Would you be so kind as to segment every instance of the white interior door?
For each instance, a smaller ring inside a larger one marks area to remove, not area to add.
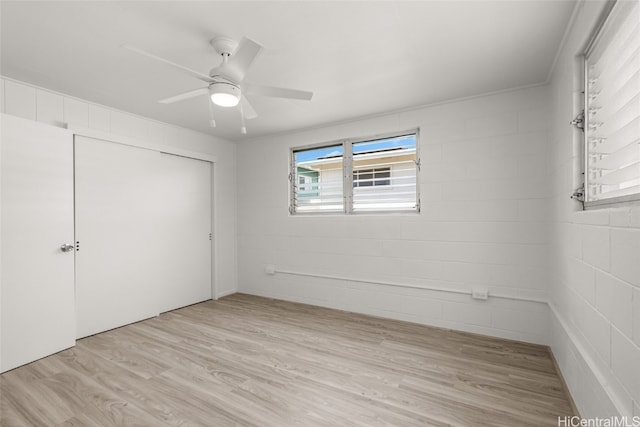
[[[212,298],[211,274],[212,250],[210,236],[212,220],[211,209],[211,163],[172,155],[162,154],[162,174],[160,178],[163,204],[162,211],[163,228],[157,232],[162,236],[162,245],[166,262],[161,265],[163,281],[157,294],[160,313]]]
[[[211,244],[209,237],[211,226],[211,163],[163,154],[159,152],[84,137],[76,136],[75,142],[76,200],[76,238],[79,243],[76,271],[77,321],[78,337],[83,337],[151,317],[165,311],[211,298]]]
[[[73,137],[70,131],[2,114],[1,165],[1,256],[0,371],[6,371],[75,345],[74,262],[73,249],[63,252],[60,245],[67,244],[73,248],[74,240],[73,217]]]

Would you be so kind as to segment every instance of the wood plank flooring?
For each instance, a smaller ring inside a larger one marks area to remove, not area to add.
[[[209,301],[169,312],[158,317],[79,340],[77,346],[1,375],[0,420],[1,427],[28,426],[207,426],[499,426],[557,426],[557,416],[572,415],[570,404],[546,347],[498,339],[236,293],[216,301]]]

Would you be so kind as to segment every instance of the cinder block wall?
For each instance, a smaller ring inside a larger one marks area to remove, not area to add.
[[[603,2],[580,2],[573,25],[558,59],[551,81],[551,103],[552,214],[550,272],[552,349],[582,415],[586,417],[603,417],[615,415],[640,416],[640,203],[614,208],[600,208],[582,212],[580,204],[568,198],[582,182],[582,133],[567,123],[582,110],[581,99],[582,95],[581,62],[578,57],[583,51],[603,8]]]
[[[238,238],[239,288],[244,292],[532,342],[547,343],[549,335],[549,307],[543,303],[491,298],[487,301],[476,301],[467,295],[351,281],[264,273],[265,266],[271,264],[281,269],[361,280],[375,280],[415,286],[433,286],[450,290],[469,290],[475,286],[488,287],[490,291],[525,298],[546,300],[548,295],[549,209],[549,173],[548,114],[549,98],[546,86],[490,95],[293,134],[262,138],[240,143],[238,147]],[[422,214],[290,216],[288,212],[288,161],[290,147],[410,129],[420,127],[419,152],[422,166],[420,176]]]

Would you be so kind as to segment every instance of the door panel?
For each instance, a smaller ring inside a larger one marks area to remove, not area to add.
[[[73,135],[66,130],[2,114],[1,169],[1,289],[0,371],[5,371],[73,346],[75,342],[74,257],[73,251],[61,252],[61,244],[74,244],[73,213]]]
[[[159,311],[163,312],[212,298],[211,279],[211,242],[208,237],[211,230],[211,163],[193,159],[164,154],[162,158],[162,168],[161,185],[163,196],[164,225],[161,231],[166,262],[162,264],[163,274],[162,292],[158,292],[159,302]]]
[[[160,184],[156,180],[160,173],[159,168],[161,153],[84,137],[75,136],[76,204],[76,238],[79,243],[76,271],[77,324],[78,338],[83,337],[155,316],[159,313],[154,292],[156,283],[163,280],[161,269],[158,261],[163,253],[156,231],[162,226],[157,216],[162,207]]]

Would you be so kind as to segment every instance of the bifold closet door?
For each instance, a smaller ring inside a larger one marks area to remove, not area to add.
[[[66,130],[2,114],[1,161],[1,221],[2,235],[1,246],[0,373],[75,345],[74,255],[73,202],[73,134]]]
[[[83,137],[76,136],[75,149],[76,238],[78,242],[76,274],[77,321],[78,337],[83,337],[151,317],[164,311],[211,298],[211,202],[210,163],[166,155],[159,152]]]

